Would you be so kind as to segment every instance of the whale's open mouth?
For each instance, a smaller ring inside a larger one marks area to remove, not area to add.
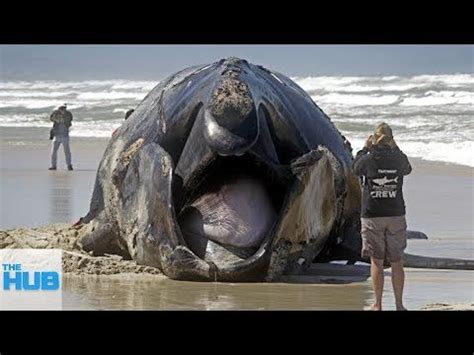
[[[81,241],[83,248],[96,254],[115,253],[131,258],[139,264],[156,267],[170,278],[182,280],[257,281],[278,280],[285,272],[298,272],[318,255],[331,249],[345,232],[345,225],[357,226],[359,185],[355,176],[350,180],[352,159],[346,142],[328,117],[299,86],[286,76],[237,58],[228,58],[207,66],[188,68],[173,74],[154,88],[137,107],[135,112],[114,135],[100,163],[88,214],[84,218],[85,227]]]
[[[218,266],[247,259],[256,253],[264,241],[269,239],[276,223],[287,192],[287,183],[274,168],[266,164],[254,155],[246,154],[239,157],[224,157],[218,156],[198,172],[193,178],[192,188],[183,187],[181,202],[175,201],[177,219],[182,235],[187,247],[200,258],[208,262],[212,262]]]

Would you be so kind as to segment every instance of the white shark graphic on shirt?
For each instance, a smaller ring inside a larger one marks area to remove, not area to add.
[[[388,179],[385,175],[383,178],[377,179],[373,179],[372,181],[378,185],[380,186],[385,185],[392,182],[397,183],[398,183],[398,177],[396,177],[393,179]]]

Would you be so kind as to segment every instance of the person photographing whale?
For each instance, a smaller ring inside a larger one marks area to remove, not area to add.
[[[406,155],[400,150],[395,142],[392,131],[389,125],[381,122],[376,128],[374,134],[369,136],[363,149],[358,152],[354,161],[354,173],[361,177],[363,187],[361,213],[362,257],[369,257],[371,261],[371,277],[373,282],[375,301],[368,309],[373,310],[382,310],[382,299],[384,280],[384,261],[390,263],[392,271],[392,282],[397,310],[406,310],[403,304],[404,272],[403,265],[403,254],[406,247],[406,212],[403,194],[403,177],[411,173],[412,168]]]
[[[63,146],[67,167],[69,171],[72,171],[73,169],[71,158],[71,154],[69,142],[69,129],[72,124],[73,116],[71,112],[67,110],[67,105],[63,104],[56,110],[51,114],[50,119],[53,123],[53,127],[50,132],[50,139],[52,140],[51,157],[51,165],[49,170],[57,170],[57,152],[61,143]]]

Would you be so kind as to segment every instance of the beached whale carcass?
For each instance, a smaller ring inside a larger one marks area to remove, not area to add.
[[[347,143],[327,116],[298,85],[285,76],[237,58],[229,58],[210,65],[185,69],[164,80],[149,93],[110,141],[98,170],[89,212],[82,220],[81,236],[83,248],[96,254],[115,253],[131,258],[142,264],[158,267],[168,276],[175,279],[239,281],[250,280],[277,280],[284,272],[297,272],[310,264],[317,255],[329,255],[332,247],[355,235],[359,212],[360,191],[357,179],[351,173],[352,156]]]
[[[96,255],[116,253],[142,264],[160,268],[169,278],[187,280],[253,281],[278,280],[282,275],[302,272],[316,257],[320,260],[344,259],[358,260],[361,243],[359,229],[360,186],[351,170],[352,158],[349,144],[324,113],[301,88],[285,76],[237,58],[229,58],[210,65],[188,68],[169,77],[153,89],[112,137],[99,166],[89,212],[81,221],[79,231],[82,247]]]

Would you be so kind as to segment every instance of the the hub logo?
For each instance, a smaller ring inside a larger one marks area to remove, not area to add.
[[[32,272],[26,271],[22,271],[22,264],[10,264],[2,264],[3,274],[3,290],[9,291],[12,285],[15,287],[15,290],[58,290],[60,285],[59,280],[59,273],[54,271],[36,271]]]
[[[55,249],[2,249],[0,253],[0,309],[62,309],[62,294],[61,290],[62,276],[61,269],[62,251]]]

